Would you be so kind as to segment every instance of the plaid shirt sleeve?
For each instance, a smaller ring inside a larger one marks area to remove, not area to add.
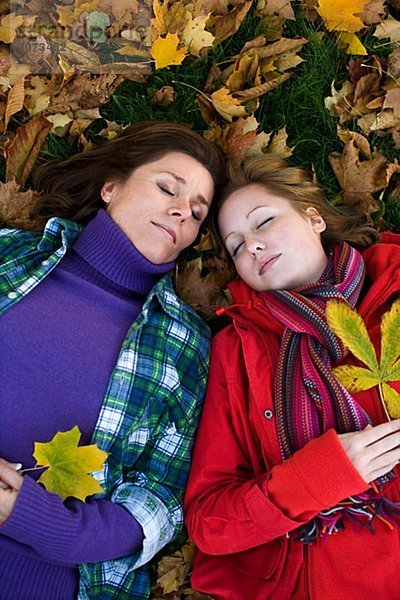
[[[125,464],[125,474],[112,491],[111,499],[125,507],[143,527],[144,537],[142,550],[132,556],[93,565],[84,565],[81,569],[81,598],[114,598],[144,599],[149,595],[149,578],[143,576],[144,565],[163,547],[179,533],[183,524],[182,501],[190,464],[190,455],[206,385],[209,351],[209,332],[203,321],[179,300],[165,282],[158,285],[159,303],[155,296],[146,302],[143,313],[144,319],[135,323],[127,338],[127,346],[123,349],[118,362],[121,370],[116,376],[115,390],[112,383],[109,389],[110,398],[121,398],[128,393],[131,399],[127,406],[121,405],[117,410],[115,400],[109,413],[104,407],[94,439],[107,450],[107,431],[126,428],[122,449],[116,442],[106,468],[112,472],[113,465]],[[105,481],[115,478],[110,472],[105,472]],[[122,426],[114,422],[122,417]],[[84,585],[88,594],[90,588],[90,596],[84,596]]]

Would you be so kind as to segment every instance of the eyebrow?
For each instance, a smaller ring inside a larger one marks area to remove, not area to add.
[[[268,205],[264,204],[262,205],[260,205],[253,208],[246,214],[246,219],[248,219],[251,214],[255,211],[261,208],[268,207]],[[223,239],[224,242],[226,242],[227,238],[237,232],[233,231],[228,234]]]
[[[182,183],[186,184],[187,183],[185,179],[183,177],[179,176],[175,173],[170,171],[164,171],[161,173],[165,173],[169,175],[170,175],[179,182]],[[209,209],[211,205],[211,201],[209,204],[206,200],[203,195],[199,194],[198,196],[197,194],[197,198],[200,203],[204,205]]]

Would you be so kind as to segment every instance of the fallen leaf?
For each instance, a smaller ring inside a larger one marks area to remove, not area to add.
[[[395,117],[400,120],[400,87],[398,87],[388,91],[386,95],[384,100],[383,109],[392,108]]]
[[[389,15],[387,19],[381,22],[376,28],[374,35],[380,39],[389,38],[393,42],[400,42],[400,21],[395,19]]]
[[[289,0],[258,0],[256,9],[256,13],[261,16],[265,14],[276,14],[284,19],[295,20],[295,16],[290,2]]]
[[[108,455],[95,444],[84,446],[77,446],[81,435],[77,425],[69,431],[56,433],[51,441],[44,443],[35,443],[33,455],[37,462],[37,467],[48,467],[37,481],[43,484],[48,491],[58,494],[64,500],[68,497],[74,497],[84,501],[87,497],[97,493],[101,493],[103,489],[98,481],[88,473],[97,471],[101,468]]]
[[[156,92],[153,96],[150,102],[151,105],[155,105],[166,106],[174,102],[176,96],[176,92],[172,86],[164,86]]]
[[[10,91],[8,95],[7,103],[5,113],[5,128],[7,128],[10,119],[13,115],[22,110],[24,102],[25,96],[25,91],[24,87],[25,83],[25,79],[23,76],[13,87]]]
[[[180,40],[177,34],[168,33],[165,38],[159,37],[153,42],[151,49],[151,55],[155,60],[155,66],[157,70],[171,65],[180,65],[186,56],[188,48],[185,46],[178,50],[178,45],[180,44]]]
[[[23,16],[10,13],[2,17],[0,21],[0,41],[9,44],[13,43],[15,39],[16,35],[16,30],[22,25],[24,20]]]
[[[52,126],[48,120],[41,116],[39,116],[18,128],[14,139],[6,148],[5,154],[6,156],[6,182],[14,179],[22,186],[23,186],[33,167],[44,141]]]
[[[181,37],[183,42],[188,48],[190,53],[195,56],[200,56],[201,51],[203,48],[210,47],[213,45],[215,38],[211,32],[205,30],[206,22],[208,18],[208,15],[204,16],[198,16],[193,19],[192,16],[183,30]]]
[[[215,17],[211,19],[212,27],[210,26],[218,42],[223,41],[236,33],[250,9],[252,5],[252,0],[250,0],[239,4],[226,14]]]
[[[286,127],[284,127],[278,131],[273,138],[271,142],[268,146],[266,150],[267,153],[273,153],[278,155],[284,158],[287,158],[291,156],[294,150],[294,147],[289,148],[286,143],[288,136],[286,132]]]
[[[47,115],[46,119],[52,123],[51,132],[60,137],[62,137],[67,134],[71,123],[72,123],[73,119],[67,115],[62,113],[58,113],[53,115]]]
[[[366,55],[367,51],[363,44],[355,33],[349,33],[341,30],[337,38],[338,48],[344,50],[347,54],[358,55]]]
[[[211,95],[211,101],[213,105],[220,115],[224,117],[227,121],[231,122],[233,117],[238,117],[246,115],[246,109],[240,102],[237,98],[234,98],[226,87],[222,87]]]
[[[363,11],[363,12],[358,15],[365,25],[369,26],[377,24],[381,22],[384,14],[385,14],[385,8],[386,0],[367,0],[367,2]]]
[[[369,213],[376,210],[376,203],[371,193],[379,191],[387,186],[389,180],[398,167],[397,160],[390,164],[387,160],[380,152],[374,151],[369,159],[362,161],[359,156],[359,150],[356,146],[353,138],[345,144],[341,155],[337,152],[331,153],[328,157],[329,162],[338,180],[343,191],[343,202],[348,204],[359,205],[361,212]]]
[[[20,191],[20,187],[14,179],[5,183],[0,183],[0,225],[18,229],[31,230],[40,230],[41,228],[31,217],[31,211],[37,200],[40,194],[30,189],[24,192]]]
[[[355,33],[364,27],[363,21],[356,15],[360,14],[365,10],[366,0],[318,0],[318,5],[316,9],[319,14],[323,19],[328,30],[331,31],[346,31],[350,33]]]

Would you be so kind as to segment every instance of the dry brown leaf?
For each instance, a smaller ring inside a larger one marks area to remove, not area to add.
[[[284,19],[295,20],[295,16],[293,10],[291,6],[290,0],[258,0],[256,10],[256,14],[260,16],[276,14]]]
[[[10,119],[13,115],[22,110],[24,102],[25,96],[25,91],[24,87],[25,83],[25,77],[22,77],[13,87],[10,91],[8,95],[7,103],[5,113],[5,128],[7,128]]]
[[[40,194],[31,190],[28,190],[24,192],[20,191],[20,187],[14,179],[6,183],[0,183],[0,225],[19,229],[30,230],[40,230],[40,226],[30,218],[30,213]]]
[[[76,75],[63,87],[61,91],[52,98],[48,110],[48,114],[63,113],[80,109],[97,108],[109,100],[110,95],[122,81],[122,77],[113,73],[105,73],[100,80],[97,76],[90,74]]]
[[[400,21],[395,19],[389,15],[387,19],[381,22],[377,27],[374,34],[378,39],[389,38],[393,42],[400,42]]]
[[[400,87],[396,87],[388,91],[385,97],[383,108],[384,109],[390,108],[393,109],[394,115],[396,118],[400,120]]]
[[[18,128],[15,138],[5,149],[6,161],[6,181],[16,180],[16,182],[23,186],[33,167],[44,141],[52,126],[48,120],[41,116],[39,116]]]
[[[153,9],[155,17],[152,20],[152,24],[158,35],[162,35],[168,33],[174,34],[182,32],[191,16],[183,2],[179,1],[175,1],[171,4],[166,0],[160,2],[157,0],[153,0]]]
[[[302,37],[298,38],[283,38],[273,43],[261,48],[255,48],[254,51],[258,54],[259,58],[275,57],[277,55],[288,52],[297,52],[301,50],[304,44],[308,43],[307,39]]]
[[[178,295],[193,308],[197,311],[207,320],[215,316],[215,311],[210,307],[223,305],[224,301],[224,296],[221,291],[232,278],[232,272],[226,260],[221,257],[216,256],[209,259],[203,264],[202,258],[200,257],[185,263],[183,270],[178,271],[175,280],[175,285]],[[209,271],[207,275],[203,275],[203,267],[206,266]]]
[[[291,77],[292,73],[284,73],[278,76],[274,79],[266,82],[258,86],[242,91],[237,92],[235,95],[239,98],[246,101],[257,98],[274,89],[282,83]]]
[[[254,116],[250,116],[245,118],[241,117],[235,121],[229,124],[220,125],[215,122],[211,123],[210,127],[204,134],[206,138],[218,144],[223,150],[227,156],[230,163],[237,165],[241,163],[244,159],[263,153],[269,142],[270,134],[263,132],[257,133],[258,123]]]
[[[361,134],[357,132],[346,129],[341,129],[338,124],[337,130],[338,138],[345,144],[352,140],[356,146],[366,158],[371,158],[371,152],[370,145],[367,139]]]
[[[394,127],[399,124],[399,118],[397,117],[392,109],[387,109],[377,114],[375,113],[370,113],[363,116],[362,118],[358,119],[358,124],[364,133],[367,134],[371,133],[373,131],[385,130],[389,128]]]
[[[386,157],[376,150],[372,153],[371,158],[363,161],[360,160],[359,151],[353,139],[345,144],[342,154],[335,152],[330,154],[328,158],[330,163],[343,191],[343,203],[349,204],[358,205],[360,211],[368,214],[376,210],[377,206],[372,194],[386,187],[393,173],[398,169],[398,165],[397,161],[391,164],[387,162]]]
[[[200,56],[202,50],[213,45],[215,38],[211,32],[205,30],[208,15],[204,16],[198,16],[194,18],[190,17],[190,18],[182,32],[181,37],[185,45],[188,46],[190,54],[196,56]]]
[[[10,13],[1,17],[0,24],[0,41],[10,44],[13,43],[16,36],[16,31],[22,24],[24,20],[23,16],[19,15],[18,16],[14,13]]]
[[[220,42],[235,34],[252,6],[252,0],[250,0],[239,4],[226,14],[212,18],[210,21],[212,24],[211,29],[216,38],[217,42]]]
[[[265,152],[276,154],[284,158],[287,158],[291,156],[294,150],[294,147],[288,147],[286,142],[288,137],[285,126],[277,132],[268,146]]]
[[[166,106],[174,102],[176,96],[176,92],[172,86],[164,86],[156,92],[153,96],[150,102],[151,105],[155,105]]]
[[[365,25],[369,26],[379,24],[382,20],[383,16],[385,13],[385,8],[386,0],[368,0],[362,13],[358,15]]]
[[[387,70],[389,76],[394,78],[397,79],[400,77],[400,47],[398,47],[389,55],[388,60]]]

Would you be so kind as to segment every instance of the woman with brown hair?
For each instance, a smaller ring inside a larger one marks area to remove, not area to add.
[[[232,324],[217,334],[213,344],[209,381],[185,499],[188,531],[199,548],[192,577],[192,586],[218,600],[361,600],[377,597],[398,600],[400,585],[400,542],[399,538],[400,488],[397,465],[400,460],[400,420],[388,421],[377,387],[351,394],[340,383],[331,369],[337,364],[358,364],[327,324],[326,304],[331,298],[349,305],[361,314],[377,351],[380,346],[380,319],[400,293],[400,235],[384,233],[379,244],[377,232],[362,217],[343,213],[327,202],[322,191],[301,168],[291,167],[279,157],[265,156],[248,161],[241,170],[235,171],[215,210],[219,235],[240,277],[229,284],[234,303],[223,311],[232,318]],[[400,380],[390,384],[400,392]]]
[[[33,216],[45,226],[42,233],[4,229],[0,231],[0,335],[2,340],[0,416],[0,600],[123,599],[146,599],[149,594],[149,575],[145,565],[163,546],[176,537],[182,525],[181,499],[187,476],[191,446],[198,419],[207,373],[209,334],[202,320],[175,294],[170,275],[179,253],[194,241],[208,213],[213,195],[223,178],[223,164],[216,148],[187,127],[170,123],[146,122],[129,126],[115,140],[59,164],[44,167],[36,180],[37,189],[43,192]],[[60,497],[41,488],[31,470],[23,478],[16,467],[33,468],[33,442],[48,442],[57,432],[71,429],[78,424],[83,444],[94,443],[109,454],[103,468],[94,474],[105,491],[84,503],[71,497],[63,503]]]

